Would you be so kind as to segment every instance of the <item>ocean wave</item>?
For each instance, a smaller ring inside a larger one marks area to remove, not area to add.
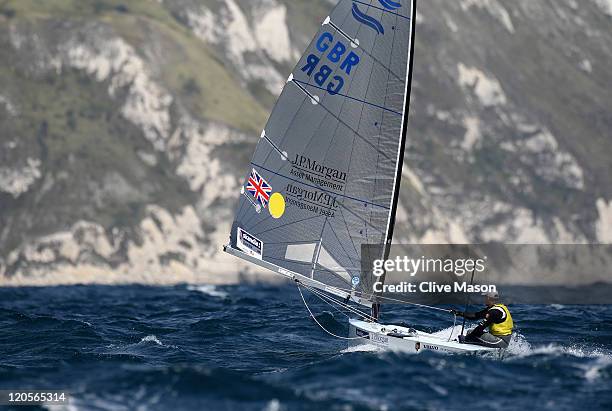
[[[541,345],[533,345],[528,342],[523,335],[517,334],[513,339],[508,349],[508,353],[513,357],[519,359],[536,356],[542,356],[555,357],[564,356],[573,357],[579,359],[583,358],[590,359],[604,359],[612,361],[612,353],[608,350],[588,345],[582,345],[574,344],[565,346],[557,343],[552,343]]]
[[[579,368],[582,368],[584,372],[584,377],[587,381],[592,382],[605,378],[610,379],[612,376],[612,358],[609,356],[597,357],[594,362],[589,364],[583,365],[579,365]]]
[[[219,290],[216,286],[212,285],[190,285],[186,287],[190,291],[194,291],[213,297],[224,299],[229,297],[229,293]]]
[[[343,354],[361,352],[383,352],[383,349],[375,345],[371,344],[358,344],[360,345],[356,345],[350,346],[341,350],[340,353]]]
[[[18,299],[11,290],[0,290],[0,325],[4,331],[0,344],[0,388],[48,388],[51,381],[60,381],[74,396],[75,409],[138,409],[165,410],[220,409],[248,411],[309,410],[451,409],[458,403],[477,408],[534,408],[533,398],[553,398],[566,409],[578,409],[587,401],[591,410],[609,409],[603,400],[612,387],[611,307],[564,307],[561,312],[551,306],[513,307],[518,328],[505,357],[454,355],[430,352],[413,355],[384,351],[368,344],[350,347],[346,340],[335,340],[320,329],[310,317],[294,287],[246,286],[216,288],[127,286],[123,287],[86,287],[21,290]],[[448,315],[410,310],[400,306],[386,308],[384,315],[391,321],[408,320],[426,331],[435,330],[443,338],[459,334],[460,324],[450,327]],[[349,335],[347,318],[314,298],[308,303],[319,322],[338,335]],[[567,387],[582,394],[576,398]],[[567,325],[579,318],[576,328]]]
[[[145,343],[152,342],[160,346],[164,346],[160,340],[154,335],[149,335],[147,336],[142,338],[139,343]]]

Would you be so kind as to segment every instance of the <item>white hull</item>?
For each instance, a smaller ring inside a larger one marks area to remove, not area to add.
[[[352,340],[354,345],[369,344],[388,350],[410,353],[419,353],[423,351],[429,351],[451,353],[474,353],[497,352],[502,350],[495,348],[490,348],[469,344],[462,344],[457,341],[448,341],[448,337],[439,336],[396,325],[387,325],[363,321],[354,319],[349,319],[349,338],[363,337],[363,340]]]

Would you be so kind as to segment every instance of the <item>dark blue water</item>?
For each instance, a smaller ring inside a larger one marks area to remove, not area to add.
[[[0,389],[68,389],[73,395],[72,409],[268,410],[391,410],[410,409],[453,410],[612,409],[612,306],[573,307],[551,306],[511,307],[520,333],[506,359],[427,353],[412,355],[347,349],[346,342],[334,339],[323,333],[308,316],[295,288],[264,286],[200,287],[181,286],[166,288],[132,286],[126,287],[77,287],[0,289]],[[423,325],[428,332],[452,326],[449,316],[435,312],[396,307],[386,313],[386,320],[400,320]],[[337,333],[348,332],[343,316],[312,299],[312,306],[320,321]]]

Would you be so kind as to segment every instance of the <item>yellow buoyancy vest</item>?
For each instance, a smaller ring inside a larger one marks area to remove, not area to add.
[[[501,304],[497,304],[493,306],[502,309],[505,313],[505,318],[503,322],[496,324],[490,325],[490,333],[496,336],[504,336],[511,335],[514,327],[513,320],[509,310],[505,305]]]

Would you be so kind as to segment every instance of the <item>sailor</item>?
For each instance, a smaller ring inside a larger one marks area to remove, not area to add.
[[[464,312],[453,310],[454,314],[470,320],[483,320],[475,329],[465,336],[459,336],[459,343],[466,343],[495,348],[507,348],[510,342],[514,325],[510,311],[505,305],[500,303],[499,293],[495,292],[484,293],[486,308],[477,312]],[[488,328],[488,332],[484,330]]]

